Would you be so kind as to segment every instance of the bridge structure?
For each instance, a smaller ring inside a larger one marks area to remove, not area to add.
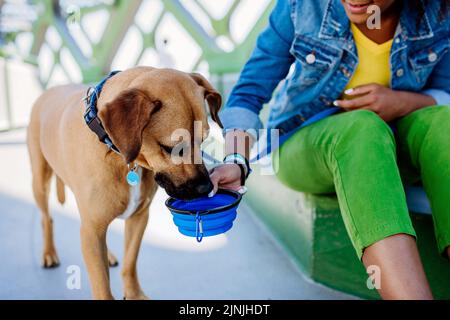
[[[4,93],[3,103],[6,122],[2,129],[10,129],[15,127],[11,102],[11,79],[8,64],[11,59],[18,59],[36,68],[35,76],[43,89],[55,83],[68,82],[92,83],[99,80],[113,68],[119,55],[127,57],[127,66],[143,65],[150,60],[157,66],[162,62],[153,58],[166,51],[163,47],[167,40],[164,36],[182,33],[183,39],[179,40],[175,35],[172,42],[180,41],[189,47],[184,51],[177,50],[176,55],[184,55],[189,51],[196,51],[194,55],[186,58],[188,62],[181,66],[182,71],[195,71],[200,69],[209,75],[218,89],[224,94],[229,86],[226,82],[239,72],[252,50],[257,36],[265,25],[270,11],[274,4],[275,0],[266,0],[245,4],[244,10],[244,1],[230,0],[226,6],[220,9],[220,16],[211,12],[214,7],[211,1],[193,0],[189,1],[173,0],[41,0],[16,1],[0,0],[0,58],[3,58],[3,80],[0,84]],[[237,28],[232,29],[233,21],[239,21]],[[246,16],[250,10],[252,17],[241,16],[243,11]],[[244,30],[239,30],[239,24],[245,25]]]

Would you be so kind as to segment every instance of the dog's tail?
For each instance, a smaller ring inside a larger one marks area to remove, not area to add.
[[[56,177],[56,184],[57,198],[60,204],[64,204],[65,202],[65,193],[64,184],[62,180],[57,176]]]

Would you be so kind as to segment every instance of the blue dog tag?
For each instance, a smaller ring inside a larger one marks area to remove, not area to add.
[[[135,170],[137,166],[133,167],[135,168],[130,169],[130,170],[127,174],[126,178],[127,182],[130,186],[135,186],[139,184],[140,182],[140,177],[135,171]]]

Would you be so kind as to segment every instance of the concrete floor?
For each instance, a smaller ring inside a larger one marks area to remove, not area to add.
[[[163,203],[167,196],[160,189],[151,207],[151,216],[140,253],[138,268],[142,286],[145,292],[155,299],[352,299],[354,298],[307,280],[245,205],[241,205],[238,217],[232,230],[224,235],[204,239],[200,245],[194,239],[180,235],[173,224],[169,213]],[[63,207],[59,205],[53,191],[51,197],[51,209],[54,219],[56,244],[61,262],[59,268],[47,270],[41,267],[41,254],[42,238],[39,213],[32,198],[30,172],[27,152],[24,142],[25,130],[0,133],[0,299],[89,299],[91,295],[80,249],[79,228],[80,224],[74,199],[71,193],[67,192],[67,202]],[[115,221],[111,226],[108,238],[109,246],[121,261],[123,254],[123,221]],[[81,289],[71,289],[66,286],[72,265],[81,269]],[[110,270],[113,292],[116,298],[122,298],[119,266]]]

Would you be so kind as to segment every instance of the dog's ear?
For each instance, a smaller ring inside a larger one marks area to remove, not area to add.
[[[139,154],[142,144],[142,139],[143,131],[149,122],[152,114],[159,110],[163,104],[158,100],[152,101],[146,93],[137,89],[130,89],[123,92],[116,98],[112,102],[108,103],[100,110],[98,115],[106,131],[114,144],[125,158],[128,163],[132,162]]]
[[[204,88],[205,96],[206,101],[207,101],[212,119],[223,129],[223,126],[218,115],[220,109],[222,104],[222,98],[219,92],[213,88],[211,84],[201,75],[197,73],[191,73],[190,75],[196,82],[200,86]]]

